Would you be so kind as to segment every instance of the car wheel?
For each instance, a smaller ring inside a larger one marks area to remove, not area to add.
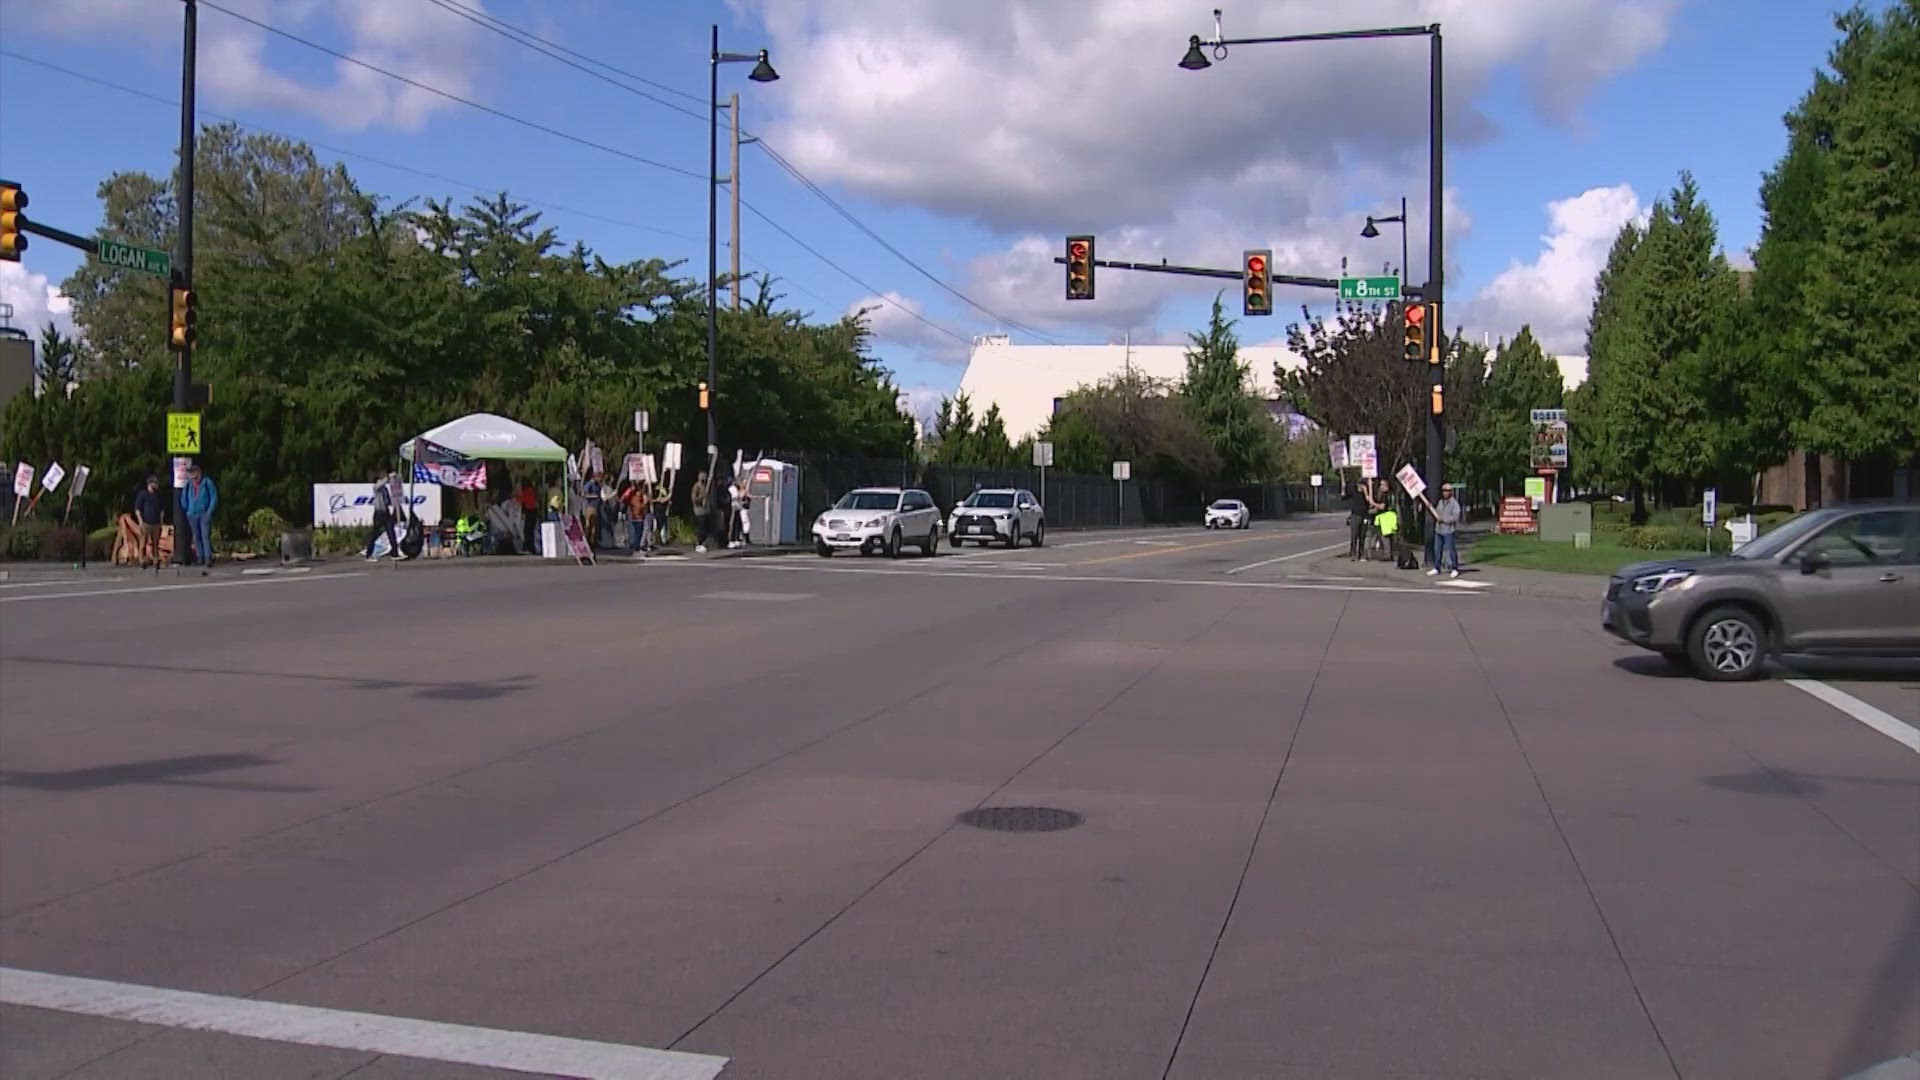
[[[1020,531],[1018,521],[1010,522],[1010,531],[1004,542],[1006,547],[1009,549],[1017,548],[1020,542]]]
[[[952,547],[957,550],[963,546],[963,538],[957,533],[950,535],[949,541]]]
[[[1036,529],[1031,539],[1033,547],[1038,548],[1042,547],[1044,543],[1045,533],[1045,526],[1043,521],[1036,525]]]
[[[1688,654],[1694,671],[1701,678],[1713,681],[1735,681],[1753,678],[1760,673],[1765,657],[1766,632],[1756,616],[1744,608],[1724,606],[1711,609],[1695,622],[1688,635]]]
[[[940,526],[937,522],[931,526],[924,543],[920,545],[922,554],[930,557],[938,554]]]
[[[904,553],[904,546],[902,536],[897,525],[891,533],[884,549],[889,558],[900,558]]]
[[[817,555],[824,558],[831,557],[834,553],[833,547],[821,541],[816,541],[816,551]]]

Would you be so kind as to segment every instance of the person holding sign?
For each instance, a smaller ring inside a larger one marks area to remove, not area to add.
[[[1453,485],[1443,482],[1439,502],[1428,502],[1427,506],[1434,519],[1434,538],[1433,553],[1426,573],[1430,576],[1437,575],[1443,567],[1448,570],[1450,578],[1460,577],[1457,543],[1457,530],[1462,514],[1461,504],[1455,499]]]

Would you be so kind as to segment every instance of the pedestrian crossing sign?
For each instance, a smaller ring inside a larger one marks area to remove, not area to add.
[[[167,416],[167,452],[171,455],[198,455],[201,451],[201,413],[169,412]]]

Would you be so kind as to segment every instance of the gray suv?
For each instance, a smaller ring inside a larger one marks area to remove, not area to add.
[[[1736,680],[1757,677],[1767,656],[1775,653],[1920,656],[1920,502],[1826,508],[1802,513],[1724,557],[1644,562],[1621,568],[1609,582],[1603,607],[1604,629],[1711,680]]]

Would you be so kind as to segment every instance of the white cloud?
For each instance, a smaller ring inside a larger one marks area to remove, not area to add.
[[[1548,352],[1577,354],[1584,351],[1584,339],[1598,273],[1604,268],[1609,250],[1622,225],[1630,221],[1645,224],[1649,212],[1629,185],[1596,188],[1548,204],[1549,232],[1542,239],[1544,250],[1530,263],[1513,262],[1470,301],[1464,322],[1474,337],[1485,331],[1497,337],[1510,337],[1527,323]]]
[[[1289,223],[1344,210],[1353,196],[1396,197],[1408,188],[1381,189],[1368,181],[1425,167],[1426,41],[1347,42],[1240,48],[1203,73],[1176,68],[1188,33],[1211,33],[1204,8],[1145,0],[742,0],[765,22],[783,79],[769,90],[788,116],[770,134],[785,153],[818,179],[844,183],[867,196],[964,217],[1001,232],[1109,231],[1161,223],[1228,190],[1254,192],[1256,201],[1231,205]],[[1246,5],[1227,14],[1229,37],[1443,21],[1446,31],[1448,130],[1453,142],[1480,142],[1492,132],[1477,100],[1497,69],[1514,66],[1533,76],[1536,107],[1546,116],[1568,120],[1590,88],[1662,44],[1677,0],[1529,0],[1473,5],[1434,0],[1358,0],[1329,8],[1297,2]]]
[[[417,131],[431,113],[454,105],[447,99],[346,62],[327,59],[242,20],[203,6],[198,20],[197,73],[202,101],[219,108],[268,108],[308,114],[338,130],[355,131],[377,126]],[[235,11],[455,95],[472,96],[488,35],[475,23],[421,0],[225,0]],[[75,39],[116,44],[142,41],[159,57],[176,58],[181,26],[180,5],[149,0],[19,0],[27,18],[46,30]],[[304,75],[317,67],[331,72],[331,79]],[[461,0],[467,7],[480,9],[480,0]]]
[[[876,342],[882,345],[902,346],[915,350],[921,359],[941,364],[964,365],[967,359],[968,342],[942,330],[927,314],[923,302],[894,291],[888,291],[882,296],[867,296],[850,304],[845,313],[850,316],[862,313]]]
[[[26,330],[37,338],[42,327],[50,323],[58,327],[62,333],[71,336],[75,333],[71,302],[45,274],[35,273],[18,263],[0,261],[0,303],[11,305],[12,315],[7,321],[11,326]]]

